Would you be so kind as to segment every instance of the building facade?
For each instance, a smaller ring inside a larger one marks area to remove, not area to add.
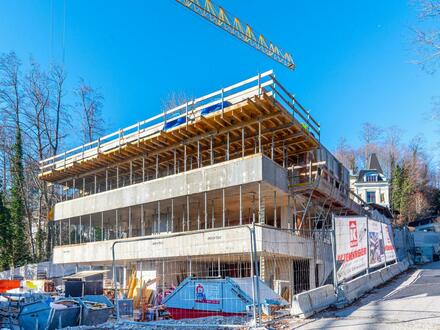
[[[390,183],[384,174],[376,154],[372,153],[369,157],[367,164],[367,168],[360,171],[357,175],[353,176],[351,183],[352,190],[364,200],[368,204],[376,204],[388,208],[390,207]]]
[[[279,293],[287,291],[289,295],[324,284],[332,270],[330,241],[323,231],[331,225],[331,213],[360,215],[363,209],[350,195],[348,171],[320,143],[318,123],[275,78],[270,71],[191,101],[94,141],[41,162],[40,178],[54,184],[62,199],[54,208],[54,226],[56,234],[53,262],[59,264],[78,264],[104,268],[110,266],[114,260],[118,268],[117,280],[123,285],[133,268],[145,278],[156,279],[162,290],[178,284],[187,276],[221,276],[242,277],[251,275],[250,258],[251,249],[249,229],[255,227],[255,244],[259,276]]]

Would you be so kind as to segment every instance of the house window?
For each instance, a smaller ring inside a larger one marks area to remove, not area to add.
[[[367,175],[366,173],[365,180],[367,182],[377,182],[378,180],[378,175],[374,173],[368,173]]]
[[[385,195],[386,194],[382,193],[380,195],[380,203],[385,203]]]
[[[367,191],[366,194],[367,203],[375,203],[376,201],[376,193],[373,191]]]

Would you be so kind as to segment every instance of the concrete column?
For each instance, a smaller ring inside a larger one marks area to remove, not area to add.
[[[274,212],[274,227],[278,227],[277,216],[277,197],[276,190],[274,190],[273,195]]]
[[[101,212],[101,239],[102,241],[105,240],[104,225],[104,212]]]
[[[204,195],[204,213],[205,229],[208,229],[208,211],[207,207],[208,209],[207,203],[208,205],[207,197],[207,193],[205,190]]]
[[[261,212],[262,214],[262,204],[261,187],[261,182],[259,182],[258,185],[258,219],[259,223],[263,223],[263,218]]]
[[[226,151],[226,161],[228,161],[230,157],[230,135],[228,130],[227,134]]]
[[[177,172],[176,165],[177,167],[177,152],[175,148],[173,154],[174,158],[174,174],[178,173]]]
[[[95,173],[94,178],[94,194],[98,193],[97,192],[97,177]]]
[[[200,202],[198,202],[197,211],[197,229],[199,230],[201,229],[200,216]]]
[[[222,192],[222,226],[224,227],[226,226],[225,207],[225,190],[223,187]]]
[[[116,239],[120,238],[119,237],[118,232],[119,234],[118,222],[119,218],[118,220],[119,214],[118,209],[115,210],[116,215],[115,220],[116,224],[115,222],[115,230],[116,228],[115,233]]]
[[[105,172],[105,190],[108,191],[108,169],[106,169]]]
[[[155,173],[156,171],[155,178],[157,179],[159,175],[159,156],[157,153],[156,158],[156,169]]]
[[[89,216],[89,238],[91,242],[92,240],[92,236],[93,236],[93,243],[95,240],[95,236],[96,235],[92,235],[92,223],[91,214]]]
[[[144,204],[141,204],[141,211],[140,209],[141,215],[141,236],[145,236],[145,232],[144,215]]]
[[[174,232],[174,199],[171,199],[171,232]]]
[[[184,148],[184,172],[186,172],[187,168],[187,148],[185,143]]]
[[[160,233],[161,231],[161,210],[160,201],[158,201],[157,204],[157,233]]]
[[[242,225],[243,223],[243,210],[242,193],[242,185],[240,185],[239,188],[239,224]]]
[[[182,230],[184,233],[185,229],[185,205],[183,205],[182,210]]]
[[[145,180],[145,158],[143,155],[142,160],[142,182],[146,181]]]
[[[273,161],[274,157],[274,134],[272,134],[271,149],[271,158]]]
[[[309,267],[310,281],[310,289],[312,289],[316,288],[316,279],[315,274],[316,266],[316,262],[314,258],[310,259],[309,258],[309,263],[310,269]]]
[[[213,138],[211,135],[210,140],[210,162],[212,166],[214,163],[213,145]]]
[[[83,177],[82,182],[82,187],[83,185],[82,192],[82,196],[85,196],[85,191],[86,193],[85,188],[85,177]]]
[[[82,243],[82,216],[80,216],[79,219],[79,226],[77,230],[78,231],[79,239],[79,243]]]
[[[71,220],[69,217],[68,222],[68,240],[70,246],[71,243]]]
[[[261,153],[262,153],[261,135],[261,123],[259,120],[258,125],[258,152]]]
[[[215,226],[215,210],[214,199],[212,199],[211,203],[212,219],[211,217],[212,224],[211,228],[214,228]]]
[[[129,206],[128,211],[129,212],[128,217],[129,225],[128,236],[131,237],[132,237],[132,211],[131,206]]]
[[[200,142],[201,141],[197,140],[197,167],[200,168],[201,166],[200,151]]]
[[[189,232],[190,228],[190,210],[189,199],[189,195],[186,196],[187,206],[187,229]]]
[[[244,128],[241,129],[242,148],[242,157],[246,156],[245,155],[245,135]]]
[[[116,187],[119,188],[119,168],[117,165],[116,170]]]

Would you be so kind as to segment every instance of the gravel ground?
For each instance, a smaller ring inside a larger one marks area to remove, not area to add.
[[[64,328],[67,330],[89,330],[93,329],[104,330],[129,330],[152,329],[180,329],[184,328],[191,329],[215,329],[240,328],[244,329],[248,328],[247,324],[251,321],[250,319],[241,317],[231,317],[213,316],[203,318],[183,320],[167,320],[151,322],[144,322],[146,323],[124,321],[116,322],[108,322],[104,324],[96,326],[81,326]]]

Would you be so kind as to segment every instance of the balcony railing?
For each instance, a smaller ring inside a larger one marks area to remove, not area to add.
[[[288,110],[295,119],[302,124],[303,128],[319,140],[320,125],[300,103],[276,80],[272,70],[263,73],[201,97],[190,100],[176,107],[130,126],[116,131],[91,142],[87,143],[46,159],[40,161],[40,169],[42,173],[56,169],[63,168],[76,162],[83,161],[95,157],[101,153],[119,149],[126,144],[138,142],[142,139],[146,138],[162,131],[166,131],[175,127],[187,125],[199,118],[215,112],[223,112],[225,108],[241,101],[265,94],[271,96]]]

